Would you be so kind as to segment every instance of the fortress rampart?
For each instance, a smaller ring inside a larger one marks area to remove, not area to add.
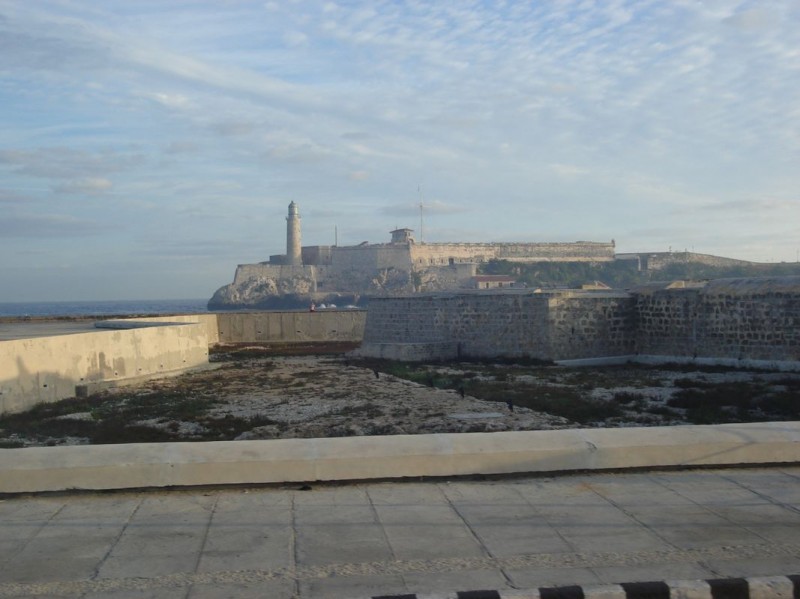
[[[466,357],[489,358],[522,356],[548,360],[568,360],[645,355],[693,359],[702,358],[795,363],[800,369],[800,276],[757,279],[722,279],[693,288],[650,287],[623,292],[568,291],[543,293],[524,290],[435,294],[401,298],[376,298],[370,303],[361,355],[406,360]]]
[[[616,260],[637,260],[640,270],[647,270],[658,271],[674,264],[695,264],[719,268],[729,268],[742,266],[747,267],[754,266],[753,262],[706,254],[684,251],[686,252],[662,252],[624,253],[616,254]]]
[[[800,361],[800,277],[781,277],[783,278],[725,279],[711,281],[699,288],[633,291],[637,324],[635,331],[636,350],[641,353],[698,357],[725,357],[739,359]]]
[[[614,261],[615,243],[577,241],[568,243],[433,243],[411,244],[409,248],[411,259],[415,266],[430,264],[447,264],[451,259],[456,262],[471,262],[482,263],[495,259],[516,262],[546,262],[550,261],[593,262]]]

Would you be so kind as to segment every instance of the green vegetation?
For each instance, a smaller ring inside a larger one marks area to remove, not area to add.
[[[571,287],[576,288],[592,281],[600,281],[612,288],[626,288],[654,281],[685,280],[701,280],[719,278],[800,275],[800,263],[786,263],[762,265],[746,265],[730,267],[717,267],[694,263],[675,263],[654,271],[638,271],[635,261],[616,261],[601,263],[559,262],[524,264],[499,260],[493,260],[481,266],[481,274],[501,274],[515,277],[518,282],[527,284],[531,288]]]
[[[431,365],[372,360],[370,367],[386,373],[432,387],[457,390],[464,389],[466,394],[485,400],[525,407],[565,418],[580,425],[600,422],[627,421],[642,424],[660,424],[662,419],[700,424],[800,419],[800,377],[787,376],[775,381],[756,374],[747,382],[713,382],[697,376],[709,373],[725,374],[735,371],[732,367],[669,365],[656,367],[632,365],[569,369],[550,365],[532,365],[465,362]],[[665,403],[646,392],[622,390],[613,391],[608,401],[593,396],[593,390],[619,387],[662,388],[669,386],[664,380],[665,372],[686,372],[688,376],[676,378],[670,385],[677,388]]]
[[[746,422],[776,420],[800,420],[800,379],[788,378],[775,383],[766,383],[762,381],[727,383],[710,383],[706,381],[693,381],[689,379],[676,379],[675,384],[681,388],[666,402],[669,407],[685,410],[686,419],[695,424],[709,424],[731,422]]]
[[[214,397],[200,395],[187,391],[174,390],[147,394],[125,393],[95,395],[87,398],[69,399],[49,404],[42,404],[26,412],[0,417],[0,430],[10,431],[30,439],[40,440],[64,437],[86,438],[90,444],[109,444],[187,440],[203,441],[232,439],[244,432],[259,426],[277,423],[262,417],[240,418],[229,415],[222,417],[211,416],[206,412],[221,402]],[[190,431],[183,430],[180,423],[192,423]]]

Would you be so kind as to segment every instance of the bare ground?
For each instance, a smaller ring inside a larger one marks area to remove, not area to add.
[[[423,365],[348,360],[338,346],[251,347],[218,348],[213,355],[218,368],[107,391],[94,396],[43,405],[23,414],[0,417],[0,447],[123,442],[252,439],[555,429],[582,426],[627,426],[795,419],[800,417],[800,375],[720,369],[703,371],[687,368],[612,367],[571,369],[539,364],[458,363]]]

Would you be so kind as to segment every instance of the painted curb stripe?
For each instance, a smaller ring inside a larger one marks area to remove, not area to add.
[[[620,585],[625,590],[627,599],[670,599],[670,589],[668,585],[662,581],[650,582],[622,583]]]
[[[800,575],[788,575],[787,577],[793,584],[794,591],[793,596],[794,599],[800,599]]]
[[[733,578],[729,579],[716,579],[707,581],[711,589],[711,593],[712,599],[749,599],[749,586],[747,580],[742,578]]]
[[[511,591],[483,590],[463,591],[441,595],[428,595],[410,594],[374,596],[370,599],[496,599],[526,597],[533,599],[633,599],[669,599],[673,596],[709,599],[760,599],[773,596],[783,598],[800,599],[800,575],[788,575],[784,576],[699,580],[639,582],[599,585],[552,587],[543,587],[526,591],[517,590]]]
[[[563,587],[541,588],[539,590],[539,595],[540,599],[585,599],[583,588],[579,586],[567,586]]]

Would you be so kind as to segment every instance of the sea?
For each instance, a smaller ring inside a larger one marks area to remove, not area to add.
[[[174,314],[207,313],[207,299],[186,299],[182,300],[125,300],[103,301],[15,302],[8,303],[0,301],[0,317],[33,317],[37,318],[83,316],[106,316]]]

